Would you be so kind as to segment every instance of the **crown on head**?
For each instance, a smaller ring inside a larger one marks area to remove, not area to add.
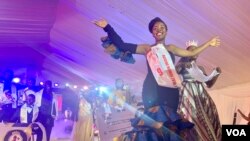
[[[187,41],[186,44],[187,47],[192,46],[196,46],[197,48],[198,44],[198,41],[197,41],[191,40],[193,41]]]

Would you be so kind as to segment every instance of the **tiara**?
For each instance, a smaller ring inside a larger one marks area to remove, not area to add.
[[[197,41],[191,40],[193,41],[187,41],[186,44],[187,47],[192,46],[198,46],[198,41]]]

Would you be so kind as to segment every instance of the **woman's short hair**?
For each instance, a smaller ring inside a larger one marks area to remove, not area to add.
[[[167,31],[167,26],[165,22],[161,19],[158,17],[156,17],[150,21],[148,27],[150,32],[152,33],[153,26],[156,24],[154,23],[161,22],[165,25],[165,27]]]

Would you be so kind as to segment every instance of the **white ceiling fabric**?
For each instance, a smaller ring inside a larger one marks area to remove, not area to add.
[[[198,40],[201,44],[217,34],[221,39],[221,46],[217,48],[209,48],[199,56],[198,63],[204,66],[209,73],[216,66],[220,66],[222,70],[222,74],[213,88],[214,92],[223,96],[233,98],[240,97],[249,98],[250,68],[250,35],[250,19],[249,15],[250,11],[250,2],[247,0],[213,0],[207,1],[187,0],[189,1],[177,0],[173,1],[169,0],[90,0],[39,0],[41,1],[23,0],[18,1],[1,0],[0,9],[0,47],[1,69],[6,66],[18,66],[22,67],[35,63],[37,67],[39,79],[50,79],[64,83],[68,82],[73,84],[90,85],[100,84],[107,85],[113,85],[116,78],[123,78],[139,95],[147,70],[144,56],[135,55],[136,61],[134,65],[123,63],[117,60],[112,59],[109,55],[105,54],[101,46],[100,37],[105,36],[105,32],[94,25],[91,21],[101,18],[107,19],[117,32],[120,34],[124,41],[134,43],[153,43],[153,39],[148,30],[147,26],[150,20],[156,16],[162,18],[168,25],[168,34],[166,42],[185,48],[185,42],[188,40]],[[240,89],[244,86],[244,90]]]
[[[166,42],[175,44],[183,48],[186,41],[191,39],[198,40],[200,44],[214,36],[219,35],[222,43],[219,48],[210,48],[200,55],[199,63],[204,65],[209,71],[216,66],[220,66],[223,72],[215,88],[219,88],[244,83],[250,81],[250,75],[247,74],[250,67],[250,63],[249,58],[250,50],[248,46],[250,39],[248,35],[250,31],[249,25],[250,19],[247,15],[250,11],[248,8],[250,5],[248,1],[205,1],[201,2],[193,1],[114,1],[116,0],[104,1],[76,0],[78,1],[62,1],[59,5],[59,10],[55,24],[51,31],[51,38],[50,45],[58,51],[61,55],[72,59],[74,63],[79,64],[81,68],[77,70],[85,68],[85,70],[81,71],[84,79],[93,80],[102,83],[113,84],[113,79],[119,77],[136,82],[142,83],[146,73],[145,60],[143,56],[136,56],[136,65],[126,64],[113,59],[102,51],[100,37],[106,35],[104,31],[94,26],[91,21],[102,17],[106,18],[109,22],[122,37],[125,41],[135,43],[153,43],[153,39],[148,31],[147,25],[150,20],[156,16],[161,17],[168,24],[169,30]],[[95,73],[91,75],[84,75],[84,73]]]

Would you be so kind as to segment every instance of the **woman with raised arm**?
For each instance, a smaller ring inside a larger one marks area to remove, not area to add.
[[[154,130],[156,130],[158,140],[170,141],[175,140],[182,140],[181,137],[177,136],[174,132],[179,134],[182,131],[188,128],[192,128],[194,124],[182,121],[181,117],[177,115],[177,109],[179,101],[179,92],[178,88],[174,87],[168,87],[159,85],[162,81],[156,79],[154,74],[155,70],[154,66],[151,63],[151,66],[147,59],[148,73],[145,80],[143,85],[142,96],[144,106],[145,110],[141,120],[138,124],[144,123],[142,125],[149,127]],[[150,21],[149,26],[149,30],[154,38],[155,39],[155,43],[151,45],[147,44],[137,44],[125,43],[106,20],[102,19],[100,20],[94,21],[94,24],[104,29],[105,32],[107,32],[108,36],[116,47],[124,51],[128,51],[134,54],[141,54],[147,56],[150,52],[152,47],[159,45],[164,48],[163,52],[168,55],[170,59],[166,62],[173,65],[175,59],[173,55],[184,57],[193,56],[197,55],[209,47],[215,47],[219,46],[220,42],[219,38],[215,37],[210,40],[199,47],[191,51],[179,48],[174,45],[170,44],[165,44],[165,40],[168,30],[167,26],[160,18],[156,17]],[[175,70],[170,72],[172,74],[176,73]],[[177,78],[173,78],[174,81]]]
[[[247,125],[250,125],[250,114],[249,112],[248,117],[242,113],[243,112],[239,109],[237,110],[243,118],[247,121],[248,121]]]
[[[181,75],[183,79],[181,91],[180,96],[180,101],[178,110],[184,115],[186,119],[194,123],[195,125],[195,130],[196,134],[193,140],[212,141],[221,141],[222,130],[216,106],[214,102],[206,90],[205,87],[211,88],[214,84],[218,77],[221,73],[221,69],[219,67],[215,68],[211,74],[207,75],[204,68],[196,63],[198,55],[191,57],[185,57],[181,58],[176,67],[177,72]],[[190,40],[188,46],[187,50],[192,50],[197,48],[197,43],[193,41],[191,43]]]

